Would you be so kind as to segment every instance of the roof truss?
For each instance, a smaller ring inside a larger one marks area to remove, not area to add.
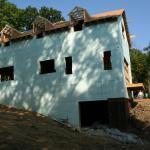
[[[84,20],[84,11],[86,10],[80,7],[76,6],[69,14],[69,15],[71,19],[72,20],[77,21]]]

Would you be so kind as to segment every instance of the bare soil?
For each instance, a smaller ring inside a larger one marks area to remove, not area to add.
[[[67,127],[49,118],[37,113],[29,111],[13,108],[8,107],[3,105],[0,105],[0,150],[119,150],[123,149],[124,150],[149,150],[149,145],[128,145],[122,144],[110,138],[107,138],[95,136],[88,136],[84,134]],[[136,113],[134,110],[133,113],[136,117]],[[144,118],[140,118],[138,119],[142,119]],[[146,118],[145,119],[144,121],[146,121]],[[148,119],[150,120],[150,118],[147,118]]]
[[[135,100],[137,101],[134,101],[138,103],[135,108],[134,108],[130,110],[131,122],[132,127],[133,131],[134,132],[140,136],[141,138],[146,140],[150,142],[150,99],[144,99],[142,100]]]

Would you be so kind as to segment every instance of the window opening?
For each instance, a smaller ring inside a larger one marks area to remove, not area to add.
[[[104,63],[104,70],[111,70],[112,69],[111,58],[111,51],[106,51],[105,50],[103,59]]]
[[[44,74],[56,72],[55,67],[55,63],[54,59],[49,60],[41,61],[40,62],[40,74]]]
[[[65,57],[66,65],[65,73],[68,74],[72,74],[72,57]]]
[[[14,68],[15,67],[12,66],[8,67],[0,68],[0,78],[1,82],[10,80],[14,80]]]

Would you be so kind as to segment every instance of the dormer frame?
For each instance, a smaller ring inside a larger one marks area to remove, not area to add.
[[[70,20],[74,23],[75,23],[79,21],[83,21],[81,20],[85,21],[90,18],[90,16],[87,11],[87,10],[78,6],[77,6],[68,14],[70,18]]]
[[[3,40],[9,39],[9,41],[12,37],[12,30],[10,26],[6,25],[2,30],[1,32],[1,36]]]
[[[84,26],[84,22],[88,19],[90,18],[90,16],[86,10],[86,9],[76,6],[69,14],[70,19],[73,27],[74,27],[74,31],[78,31],[82,30],[83,26]]]
[[[2,29],[1,34],[1,42],[2,42],[4,46],[9,46],[9,44],[11,40],[16,38],[16,37],[21,35],[22,33],[12,27],[8,25],[7,25]]]
[[[47,19],[40,16],[39,15],[33,23],[33,32],[37,37],[38,38],[43,37],[45,35],[45,31],[49,30],[53,28],[53,24]]]

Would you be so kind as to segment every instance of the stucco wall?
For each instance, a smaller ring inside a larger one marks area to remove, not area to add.
[[[14,43],[7,47],[0,46],[0,67],[4,67],[14,65],[14,73],[15,77],[13,81],[0,82],[0,103],[6,104],[33,110],[55,118],[56,119],[68,119],[70,123],[75,126],[79,125],[79,110],[78,102],[81,101],[102,100],[106,100],[107,98],[124,97],[126,96],[122,66],[122,46],[119,41],[118,22],[111,22],[107,23],[103,23],[86,27],[82,31],[74,32],[69,31],[50,34],[39,39],[34,38],[29,40],[22,41]],[[39,72],[40,68],[39,61],[48,59],[55,59],[56,72],[54,73],[40,75]],[[111,50],[112,60],[112,70],[104,70],[103,63],[103,51]],[[72,55],[73,75],[65,75],[65,57]]]

